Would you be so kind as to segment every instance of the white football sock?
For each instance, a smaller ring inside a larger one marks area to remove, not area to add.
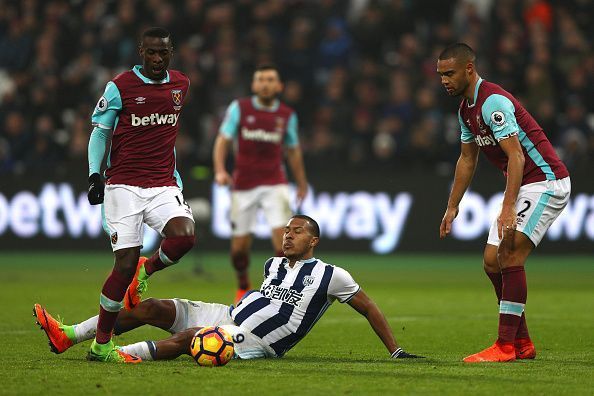
[[[136,343],[119,347],[120,350],[126,353],[137,356],[146,361],[150,361],[154,360],[153,356],[151,353],[151,348],[153,351],[153,353],[156,353],[155,343],[152,341],[144,341]]]
[[[92,339],[95,337],[96,330],[99,316],[97,315],[84,321],[79,324],[74,324],[73,328],[76,338],[76,343],[80,343],[80,342]]]

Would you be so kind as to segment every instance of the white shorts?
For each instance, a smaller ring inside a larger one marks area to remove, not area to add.
[[[250,234],[256,222],[257,210],[261,208],[271,229],[279,228],[285,226],[292,214],[290,207],[289,190],[288,185],[284,184],[279,185],[261,186],[248,190],[232,191],[231,196],[231,207],[230,216],[233,236],[242,236]]]
[[[106,185],[103,208],[103,227],[110,236],[113,251],[125,248],[142,246],[143,234],[143,222],[162,235],[162,231],[169,220],[176,217],[187,217],[193,221],[192,211],[184,199],[180,188],[175,186],[146,188],[126,185]]]
[[[172,299],[176,308],[176,317],[173,326],[168,330],[173,334],[195,327],[219,326],[228,331],[233,338],[235,353],[240,359],[268,358],[276,357],[275,351],[259,337],[256,336],[246,329],[236,325],[232,319],[230,313],[230,307],[222,304],[202,302],[176,298]]]
[[[535,247],[540,243],[548,229],[565,207],[569,200],[571,189],[570,177],[567,177],[559,180],[544,181],[532,183],[521,186],[519,191],[516,205],[517,217],[517,230],[525,234],[533,243]],[[500,242],[498,235],[497,224],[497,219],[496,217],[491,226],[488,237],[487,243],[493,245],[498,246]]]

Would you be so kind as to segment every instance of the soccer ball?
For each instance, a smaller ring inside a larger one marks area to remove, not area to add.
[[[228,363],[234,357],[234,347],[232,339],[228,332],[220,327],[205,327],[196,332],[191,341],[190,348],[191,354],[197,363],[201,366],[213,367],[214,366],[222,366]]]

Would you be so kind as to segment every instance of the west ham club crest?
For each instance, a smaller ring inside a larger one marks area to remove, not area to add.
[[[181,109],[182,97],[182,90],[178,89],[174,89],[172,90],[171,91],[172,99],[175,105],[174,104],[174,109],[178,111]]]

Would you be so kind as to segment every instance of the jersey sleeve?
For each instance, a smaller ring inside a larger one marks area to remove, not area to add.
[[[88,156],[89,172],[89,176],[95,173],[99,173],[103,159],[105,154],[107,141],[109,140],[110,134],[110,130],[103,129],[98,127],[95,127],[91,134],[88,145]]]
[[[297,116],[295,112],[293,112],[289,119],[287,127],[287,132],[285,136],[284,143],[287,147],[296,147],[299,145],[298,134],[298,120]]]
[[[337,300],[341,303],[345,303],[351,300],[360,289],[360,287],[346,270],[339,267],[334,267],[333,274],[328,287],[328,294],[331,300]]]
[[[458,120],[460,125],[461,133],[461,142],[464,143],[471,143],[475,141],[474,136],[467,126],[464,123],[461,116],[460,111],[459,109],[458,111]]]
[[[219,133],[220,133],[229,139],[233,139],[237,136],[241,112],[239,104],[237,100],[234,100],[227,108],[225,116],[221,125],[219,129]]]
[[[513,104],[509,99],[502,95],[496,94],[492,94],[484,101],[482,108],[482,116],[485,124],[489,126],[492,131],[495,138],[500,141],[514,135],[518,134],[519,128],[515,115],[515,108]]]
[[[122,102],[119,90],[115,84],[111,81],[107,83],[104,93],[98,101],[92,115],[92,125],[101,129],[112,130],[115,126],[117,117],[122,108]]]

